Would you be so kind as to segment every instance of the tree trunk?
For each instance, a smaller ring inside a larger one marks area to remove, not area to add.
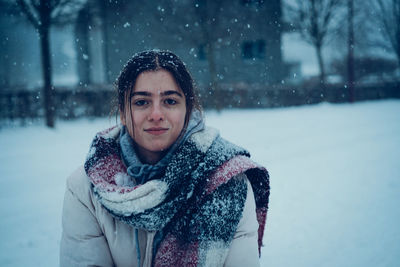
[[[354,25],[353,21],[354,17],[354,5],[353,0],[348,0],[348,50],[347,71],[347,75],[349,94],[349,100],[351,103],[354,102],[354,48]]]
[[[400,68],[400,0],[396,0],[398,1],[393,1],[394,5],[394,11],[395,15],[394,21],[395,19],[395,38],[396,46],[395,50],[397,58],[398,67]]]
[[[324,91],[324,95],[325,93],[325,72],[323,59],[322,54],[322,46],[320,45],[316,45],[316,51],[318,62],[319,67],[320,71],[320,83]]]
[[[50,41],[51,12],[51,7],[49,2],[44,0],[40,0],[38,8],[39,19],[38,28],[40,38],[41,54],[43,81],[44,108],[45,112],[46,125],[51,128],[54,128],[55,124],[55,108],[53,100],[54,89],[52,85],[52,68],[51,64]]]
[[[396,46],[395,50],[397,58],[397,62],[399,69],[400,67],[400,0],[395,0],[397,1],[393,1],[393,11],[395,31],[395,38]]]
[[[52,74],[50,50],[49,29],[50,31],[49,25],[42,25],[39,30],[40,35],[41,51],[42,69],[43,79],[44,85],[43,83],[44,105],[45,111],[46,125],[51,128],[55,127],[54,113],[55,109],[54,105],[53,100],[54,89],[52,85]]]

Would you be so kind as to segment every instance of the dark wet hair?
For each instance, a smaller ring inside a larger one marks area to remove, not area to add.
[[[195,86],[192,77],[183,62],[173,53],[169,51],[149,50],[150,51],[145,51],[135,54],[126,64],[123,68],[116,82],[116,86],[118,98],[118,112],[125,112],[126,97],[131,97],[138,76],[143,72],[150,71],[165,70],[172,74],[180,88],[184,94],[186,102],[186,109],[185,126],[189,119],[191,112],[195,109],[202,110],[197,96],[195,92]]]

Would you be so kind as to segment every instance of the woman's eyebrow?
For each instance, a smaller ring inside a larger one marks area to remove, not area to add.
[[[136,92],[132,92],[131,97],[138,95],[145,96],[149,96],[153,95],[149,92],[143,91],[134,91]]]
[[[161,97],[162,96],[164,96],[175,95],[173,94],[180,96],[178,97],[183,97],[181,93],[177,91],[173,90],[166,90],[168,91],[160,92]],[[145,91],[134,91],[136,92],[132,92],[131,97],[138,95],[143,96],[151,96],[152,94],[152,93]]]
[[[164,96],[173,95],[175,94],[179,96],[179,97],[183,97],[181,93],[177,91],[173,90],[168,90],[160,93],[162,94],[160,95]]]

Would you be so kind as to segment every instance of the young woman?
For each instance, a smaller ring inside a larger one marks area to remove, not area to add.
[[[117,81],[118,103],[121,124],[98,133],[93,140],[85,164],[68,178],[63,211],[60,262],[62,266],[258,266],[268,204],[269,190],[269,180],[267,170],[251,161],[247,151],[221,138],[217,130],[205,126],[191,76],[180,59],[169,51],[146,51],[136,55],[126,64]]]

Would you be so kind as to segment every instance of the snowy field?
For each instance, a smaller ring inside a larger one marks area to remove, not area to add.
[[[254,159],[268,168],[271,176],[271,196],[261,266],[335,266],[400,266],[400,100],[384,101],[337,105],[323,104],[313,106],[263,110],[233,110],[220,113],[210,112],[206,114],[208,125],[219,128],[223,136],[249,149]],[[78,121],[58,122],[56,130],[50,130],[40,125],[25,127],[8,127],[0,129],[0,229],[1,233],[0,250],[0,266],[57,266],[61,227],[61,213],[66,177],[83,162],[92,138],[97,131],[113,124],[115,120],[102,119],[90,120],[83,119]]]

